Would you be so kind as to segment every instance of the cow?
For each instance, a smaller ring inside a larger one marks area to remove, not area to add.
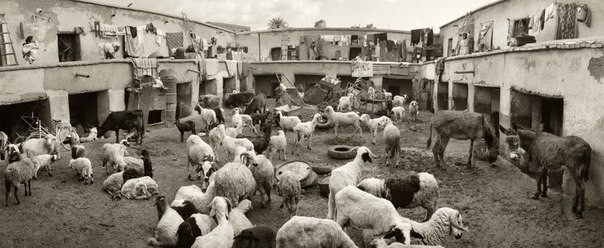
[[[228,108],[239,107],[243,109],[245,107],[252,101],[252,98],[254,98],[255,94],[251,92],[241,92],[243,93],[238,93],[229,95],[224,101],[224,106]]]
[[[128,131],[135,129],[138,137],[137,144],[142,144],[143,140],[144,133],[143,114],[143,110],[129,110],[125,111],[121,111],[111,112],[107,117],[103,124],[98,129],[97,139],[104,135],[107,131],[111,130],[115,131],[116,135],[116,143],[119,143],[120,136],[119,135],[119,130],[122,129]]]

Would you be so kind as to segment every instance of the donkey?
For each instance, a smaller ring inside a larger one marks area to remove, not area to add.
[[[573,179],[576,185],[576,191],[572,210],[576,215],[577,218],[582,218],[582,213],[584,209],[585,182],[588,181],[588,177],[592,150],[589,144],[584,140],[576,136],[569,136],[561,137],[545,132],[537,132],[527,129],[521,127],[514,122],[511,129],[506,129],[500,125],[501,131],[507,135],[506,141],[510,147],[510,152],[521,148],[528,152],[529,156],[529,162],[535,162],[539,169],[537,180],[537,193],[531,198],[547,197],[547,179],[548,171],[559,171],[566,167],[567,171]]]
[[[488,163],[494,163],[497,159],[499,154],[498,135],[495,129],[489,121],[481,114],[472,112],[460,111],[438,111],[432,116],[430,126],[430,135],[427,141],[427,149],[431,147],[432,133],[433,129],[436,133],[436,139],[435,144],[432,150],[434,157],[436,166],[442,168],[446,168],[446,162],[444,158],[444,153],[450,138],[461,140],[471,139],[468,163],[466,164],[470,169],[472,166],[472,161],[474,140],[484,138],[488,148]]]

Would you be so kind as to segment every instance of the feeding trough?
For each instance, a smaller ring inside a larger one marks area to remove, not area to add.
[[[291,161],[275,166],[276,170],[275,177],[279,180],[284,171],[288,171],[293,173],[297,178],[296,179],[300,181],[308,177],[310,173],[312,170],[310,164],[306,162],[302,161]]]

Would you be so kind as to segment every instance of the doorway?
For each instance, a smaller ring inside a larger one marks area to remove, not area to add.
[[[99,123],[98,122],[98,109],[97,92],[87,92],[89,93],[72,94],[68,96],[69,103],[69,107],[70,121],[72,126],[76,127],[80,125],[83,127],[97,127]]]

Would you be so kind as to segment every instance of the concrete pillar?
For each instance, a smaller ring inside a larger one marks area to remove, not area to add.
[[[197,105],[199,98],[200,86],[200,82],[199,77],[196,77],[195,79],[191,81],[191,106],[193,106]]]
[[[383,87],[383,76],[375,76],[370,79],[373,80],[374,84],[374,89],[377,91],[381,91]]]
[[[439,110],[438,93],[439,83],[439,77],[437,76],[433,86],[432,89],[432,96],[433,108],[435,112]]]
[[[124,111],[126,109],[125,102],[125,90],[121,89],[110,89],[106,91],[102,91],[97,93],[97,112],[98,120],[99,124],[102,124],[110,112],[120,111]]]
[[[468,90],[467,101],[468,111],[471,112],[475,112],[474,108],[475,94],[475,87],[472,83],[468,83]]]
[[[56,91],[52,90],[47,90],[46,92],[48,99],[50,110],[50,116],[52,120],[59,120],[66,123],[70,123],[69,99],[69,95],[66,91],[60,90]]]
[[[224,86],[223,80],[224,80],[222,76],[220,75],[219,75],[215,78],[216,94],[220,98],[221,102],[224,100]]]
[[[453,84],[452,80],[449,80],[448,83],[448,110],[452,110],[453,104],[454,104],[453,97]]]

